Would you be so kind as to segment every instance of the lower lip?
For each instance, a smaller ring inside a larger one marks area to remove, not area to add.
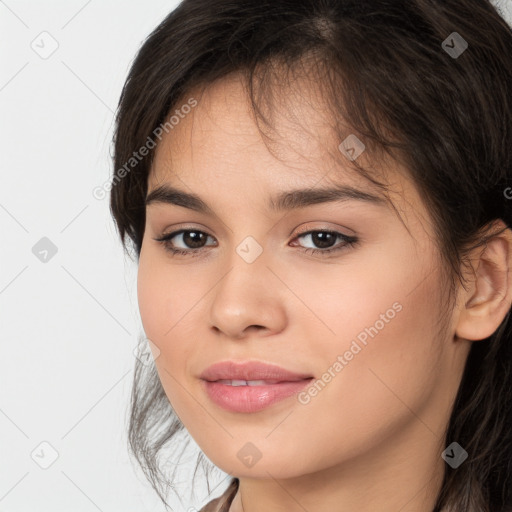
[[[205,381],[204,379],[202,382],[208,395],[212,401],[221,407],[229,411],[248,413],[260,411],[275,403],[299,392],[311,382],[312,378],[297,381],[257,386],[233,386],[217,382]]]

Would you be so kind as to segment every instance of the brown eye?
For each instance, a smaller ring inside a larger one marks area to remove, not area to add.
[[[164,244],[166,250],[174,254],[179,254],[196,253],[205,247],[205,243],[210,235],[198,230],[179,230],[159,238],[155,238],[155,240]],[[180,243],[182,247],[179,246]]]
[[[179,230],[155,239],[157,241],[163,244],[166,250],[173,255],[195,256],[199,255],[207,247],[206,243],[209,237],[214,241],[213,237],[202,231],[188,229],[190,230]],[[296,239],[304,238],[316,247],[303,248],[303,252],[316,254],[325,255],[348,248],[356,244],[359,240],[355,237],[346,235],[335,231],[323,230],[311,230],[297,236]],[[342,243],[335,245],[339,238]]]
[[[320,230],[312,230],[305,233],[301,233],[296,239],[304,238],[316,247],[305,248],[304,251],[316,254],[321,253],[325,254],[335,252],[354,245],[359,241],[356,237],[345,235],[336,231]],[[342,243],[335,246],[336,240],[341,239]]]

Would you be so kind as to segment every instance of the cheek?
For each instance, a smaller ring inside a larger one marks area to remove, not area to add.
[[[198,304],[206,292],[199,282],[195,282],[191,274],[180,269],[170,273],[170,266],[165,264],[165,259],[159,254],[150,255],[148,250],[146,255],[140,258],[137,277],[137,293],[140,315],[146,336],[155,343],[160,350],[160,355],[156,362],[160,370],[164,368],[171,373],[185,372],[184,362],[190,361],[188,357],[194,348],[193,340],[197,332],[183,332],[190,327],[190,315],[194,314],[193,310],[194,305]]]
[[[137,278],[137,293],[140,315],[145,334],[159,349],[160,353],[154,362],[163,388],[174,411],[180,419],[186,415],[189,396],[184,392],[183,383],[188,361],[190,361],[193,353],[194,345],[191,341],[194,333],[190,333],[189,337],[183,339],[183,328],[186,324],[187,313],[198,300],[195,296],[200,290],[186,292],[186,290],[194,290],[194,286],[190,286],[190,280],[177,271],[175,275],[169,275],[169,268],[164,264],[157,264],[158,254],[150,258],[148,253],[146,258],[140,257]],[[188,341],[183,343],[184,339]]]
[[[385,424],[410,418],[410,408],[418,412],[425,406],[441,376],[442,339],[438,338],[440,307],[438,300],[440,282],[437,272],[429,272],[430,262],[412,258],[412,252],[405,258],[399,254],[386,254],[382,250],[378,261],[364,261],[364,265],[350,265],[351,272],[340,272],[344,279],[337,278],[335,273],[320,275],[301,274],[300,287],[293,288],[299,296],[309,298],[307,305],[317,315],[307,315],[307,320],[299,320],[305,331],[303,338],[308,344],[306,351],[320,381],[310,399],[311,411],[323,409],[331,411],[330,429],[335,425],[357,432],[361,428],[376,431],[383,429]],[[323,434],[328,435],[329,430],[326,426]]]
[[[179,317],[180,311],[184,301],[179,299],[183,296],[183,285],[169,273],[169,265],[165,265],[165,256],[162,256],[158,250],[143,245],[139,262],[137,277],[137,295],[140,314],[146,335],[151,339],[163,341],[168,337],[172,336],[172,329]]]
[[[148,257],[143,257],[141,252],[138,269],[137,278],[137,296],[140,315],[146,336],[151,340],[156,342],[164,331],[164,321],[167,316],[166,297],[162,280],[157,278],[159,273],[157,266],[149,264]]]

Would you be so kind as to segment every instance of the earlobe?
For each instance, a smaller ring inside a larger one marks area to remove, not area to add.
[[[477,248],[471,256],[472,274],[468,277],[469,285],[466,292],[461,287],[460,313],[455,333],[458,338],[476,341],[486,339],[496,331],[510,309],[512,301],[512,232],[501,220],[492,226],[497,229],[498,233],[489,238],[484,248]]]

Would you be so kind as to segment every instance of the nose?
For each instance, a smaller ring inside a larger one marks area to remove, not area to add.
[[[286,315],[285,302],[289,297],[289,292],[283,284],[268,267],[266,260],[262,255],[250,264],[236,254],[231,260],[229,269],[214,288],[212,301],[210,305],[210,320],[212,328],[217,334],[221,333],[232,339],[242,339],[250,335],[265,337],[283,331],[286,325]]]

